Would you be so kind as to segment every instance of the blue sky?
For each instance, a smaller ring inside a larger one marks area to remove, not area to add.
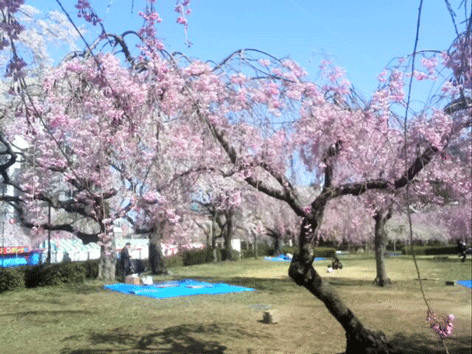
[[[193,13],[189,18],[188,38],[194,45],[190,48],[186,48],[183,28],[175,23],[176,15],[173,11],[175,2],[171,0],[157,0],[157,9],[164,21],[157,27],[168,51],[181,51],[192,57],[208,60],[220,61],[235,50],[243,48],[257,48],[278,57],[290,56],[308,70],[312,79],[316,78],[318,63],[328,55],[334,59],[336,64],[345,68],[351,81],[364,96],[368,97],[377,85],[377,76],[392,58],[412,53],[414,43],[419,1],[401,0],[192,0],[191,5]],[[454,28],[444,0],[424,1],[420,34],[419,49],[447,49],[454,37]],[[90,0],[99,15],[104,18],[107,31],[119,33],[138,28],[141,23],[136,13],[145,5],[145,0],[135,0],[132,12],[132,0]],[[55,0],[32,0],[30,4],[43,10],[60,9]],[[76,22],[81,23],[76,17],[75,0],[60,0]],[[450,0],[452,6],[455,11],[462,0]],[[456,11],[459,23],[463,17],[463,11]]]

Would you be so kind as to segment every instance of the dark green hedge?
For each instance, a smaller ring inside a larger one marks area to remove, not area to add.
[[[25,288],[25,275],[23,270],[16,267],[14,268],[4,268],[0,269],[0,294],[6,291],[10,291],[17,290]]]
[[[172,268],[179,267],[183,266],[183,259],[181,255],[171,255],[173,256],[169,256],[165,257],[166,267],[168,268]]]
[[[185,251],[182,255],[182,262],[183,266],[189,266],[193,265],[209,263],[213,262],[213,252],[211,248],[205,248],[203,249],[199,249],[189,250]],[[227,260],[230,258],[226,256],[226,252],[224,249],[216,248],[217,258],[218,262]],[[237,251],[233,250],[232,253],[232,260],[235,261],[239,260],[241,254]]]
[[[43,270],[42,279],[40,286],[51,285],[55,285],[71,283],[83,283],[86,278],[86,271],[85,267],[81,264],[73,263],[63,263],[61,264],[56,264],[45,266]]]
[[[259,243],[258,245],[257,252],[258,257],[262,257],[269,256],[271,251],[271,249],[268,244],[263,243]],[[254,258],[255,256],[255,250],[251,248],[245,248],[247,249],[242,249],[242,253],[241,257],[245,259],[248,258]]]
[[[336,249],[335,248],[325,247],[317,247],[314,249],[314,253],[315,257],[332,258],[335,256]],[[298,251],[298,247],[293,247],[286,246],[282,247],[282,253],[285,254],[289,253],[293,255],[294,254]]]
[[[32,267],[25,272],[25,282],[27,287],[46,286],[50,286],[71,283],[82,283],[85,281],[87,273],[83,263],[57,263],[59,264],[43,265]]]
[[[99,265],[99,261],[98,259],[96,260],[90,260],[83,262],[79,262],[85,269],[86,279],[96,279],[98,276]]]
[[[30,266],[26,266],[10,268],[4,268],[0,269],[0,293],[7,291],[16,290],[24,288],[32,288],[42,286],[76,283],[82,283],[86,280],[87,272],[86,261],[82,263],[63,263],[47,265]]]
[[[415,255],[455,255],[457,254],[456,246],[414,246],[414,251]],[[411,255],[412,254],[410,246],[406,246],[403,250],[403,254],[407,255]]]
[[[188,266],[200,264],[211,263],[213,260],[213,253],[211,248],[203,248],[205,249],[186,250],[182,255],[183,266]],[[221,262],[222,256],[222,250],[217,248],[217,260]]]

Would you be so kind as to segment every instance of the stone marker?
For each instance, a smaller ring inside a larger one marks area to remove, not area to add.
[[[280,315],[278,311],[274,310],[263,311],[263,322],[269,324],[274,324],[280,322]]]

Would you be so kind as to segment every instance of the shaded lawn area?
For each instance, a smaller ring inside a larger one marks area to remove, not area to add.
[[[297,286],[287,276],[288,264],[261,260],[243,260],[236,262],[230,262],[175,268],[173,277],[156,277],[155,281],[187,278],[216,282],[223,282],[255,288],[255,292],[215,295],[204,295],[165,299],[155,299],[112,292],[103,289],[103,283],[94,281],[75,287],[49,287],[2,294],[0,304],[0,341],[3,353],[58,353],[62,354],[153,353],[342,353],[345,346],[343,330],[320,302],[304,289]],[[414,265],[410,258],[391,258],[387,260],[387,270],[395,285],[390,288],[379,288],[371,285],[375,274],[375,262],[373,258],[342,258],[344,269],[329,274],[325,272],[329,261],[316,262],[316,267],[327,280],[333,284],[347,304],[367,325],[383,331],[406,353],[445,353],[444,347],[430,331],[425,320],[426,310],[416,279]],[[454,337],[445,341],[451,353],[471,353],[471,289],[460,286],[446,286],[444,281],[471,279],[471,262],[443,261],[421,258],[419,262],[426,294],[432,308],[440,314],[452,313],[456,316]],[[268,309],[278,310],[281,318],[280,323],[269,325],[262,322],[262,311]]]

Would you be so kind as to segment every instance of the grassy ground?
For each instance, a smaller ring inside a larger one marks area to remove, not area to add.
[[[238,262],[194,266],[173,269],[174,277],[160,277],[155,279],[191,278],[249,286],[258,290],[253,292],[219,295],[206,295],[167,299],[156,299],[122,294],[103,290],[103,283],[91,282],[75,287],[48,287],[0,294],[0,335],[1,353],[27,353],[94,354],[117,353],[130,354],[175,353],[341,353],[345,348],[344,332],[322,304],[304,289],[295,285],[287,276],[288,263],[270,262],[262,260],[244,260]],[[444,347],[430,331],[424,319],[426,311],[416,278],[414,265],[410,258],[391,258],[386,261],[389,275],[396,284],[390,288],[379,288],[372,285],[375,274],[374,258],[344,258],[344,269],[328,274],[326,268],[328,261],[317,262],[317,268],[334,286],[348,305],[366,325],[383,331],[406,353],[445,353]],[[471,353],[471,290],[461,286],[445,286],[446,281],[472,278],[471,262],[461,263],[456,260],[443,261],[421,258],[419,264],[427,298],[434,309],[441,314],[453,313],[456,317],[454,337],[446,341],[450,353]],[[262,322],[262,311],[269,308],[279,311],[281,318],[280,323],[271,325]]]

